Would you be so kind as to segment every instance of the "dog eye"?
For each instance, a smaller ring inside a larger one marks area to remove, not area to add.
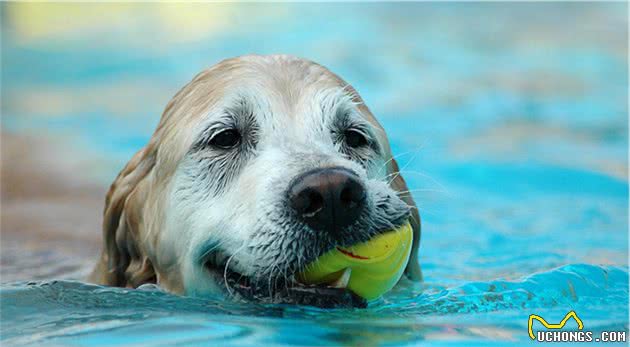
[[[346,145],[352,148],[357,148],[366,146],[368,143],[366,137],[361,133],[357,131],[353,130],[346,130],[344,133]]]
[[[240,143],[241,139],[241,135],[237,130],[233,129],[228,129],[220,132],[211,138],[210,143],[213,146],[218,148],[227,149],[232,148],[236,146]]]

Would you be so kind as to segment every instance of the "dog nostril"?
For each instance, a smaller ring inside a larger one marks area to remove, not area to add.
[[[307,188],[298,192],[297,194],[293,194],[291,198],[291,205],[301,216],[306,217],[311,217],[320,211],[324,206],[324,197],[320,193],[315,190]]]
[[[305,217],[311,217],[320,211],[324,206],[324,199],[322,195],[317,192],[313,191],[306,192],[308,196],[306,200],[308,202],[303,210],[302,208],[302,215]]]
[[[342,190],[340,194],[340,200],[341,204],[346,206],[350,208],[354,207],[362,202],[365,198],[365,191],[363,188],[356,180],[350,179]]]

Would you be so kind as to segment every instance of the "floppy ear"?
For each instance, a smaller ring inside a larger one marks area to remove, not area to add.
[[[100,260],[89,279],[95,282],[106,285],[126,287],[136,287],[144,283],[155,283],[155,272],[151,262],[141,248],[140,237],[143,233],[142,211],[147,189],[142,189],[146,184],[145,179],[155,165],[155,156],[154,145],[151,143],[136,154],[119,174],[111,186],[106,197],[103,225],[104,244]]]
[[[411,254],[409,261],[405,270],[405,274],[410,280],[422,281],[422,272],[419,263],[419,250],[421,234],[421,221],[418,209],[410,193],[406,183],[399,171],[398,163],[393,159],[391,160],[389,177],[395,177],[390,184],[393,189],[401,194],[401,198],[407,205],[411,207],[411,216],[410,221],[413,231],[413,242]]]

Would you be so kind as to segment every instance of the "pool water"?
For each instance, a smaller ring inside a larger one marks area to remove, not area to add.
[[[423,222],[420,256],[425,282],[402,281],[394,290],[364,310],[325,310],[307,307],[228,302],[218,299],[177,297],[150,287],[139,290],[101,287],[81,281],[97,255],[77,249],[31,247],[55,237],[54,231],[39,227],[46,237],[15,236],[22,231],[3,223],[0,342],[4,345],[144,346],[149,345],[293,345],[311,346],[444,345],[479,346],[531,343],[527,330],[530,313],[557,323],[573,309],[589,331],[628,331],[628,136],[627,3],[527,3],[419,4],[290,4],[286,5],[222,4],[56,4],[2,4],[2,141],[8,136],[32,138],[63,150],[40,170],[50,176],[69,161],[86,183],[104,190],[127,160],[147,142],[168,99],[199,70],[227,57],[253,52],[294,54],[319,61],[354,85],[385,127],[398,162],[421,212]],[[3,192],[3,222],[14,204]],[[35,203],[29,213],[39,216],[47,212]],[[98,220],[90,235],[99,240]],[[20,152],[25,157],[39,150],[34,147]],[[89,213],[78,203],[68,209]]]

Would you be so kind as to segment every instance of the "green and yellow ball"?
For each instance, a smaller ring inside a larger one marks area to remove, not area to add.
[[[359,296],[369,301],[376,299],[394,287],[401,277],[409,259],[413,241],[413,231],[411,225],[407,222],[399,228],[379,235],[366,242],[346,248],[338,247],[326,253],[307,266],[303,272],[298,275],[300,281],[307,284],[330,284],[343,281],[347,288]]]

